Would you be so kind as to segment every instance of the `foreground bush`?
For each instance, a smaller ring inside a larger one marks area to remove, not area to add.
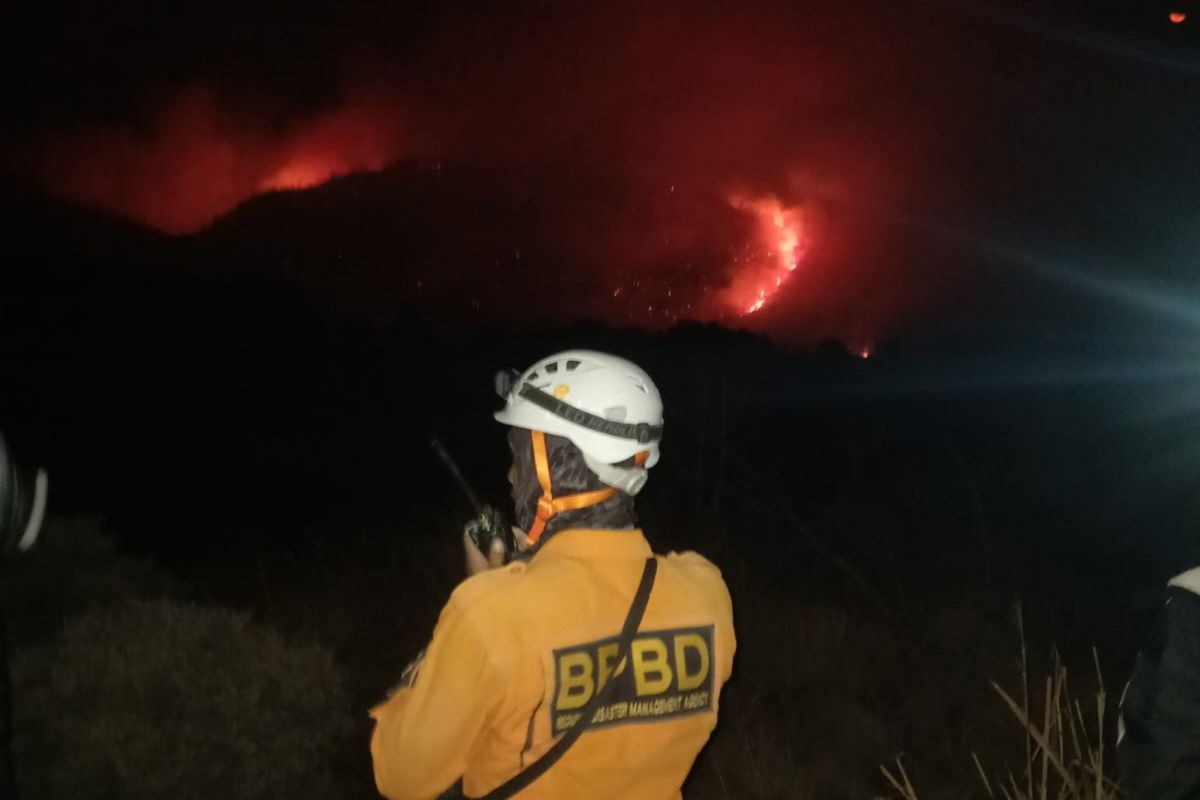
[[[52,646],[20,656],[14,666],[16,718],[14,743],[19,782],[27,799],[120,798],[195,800],[307,797],[321,795],[323,765],[348,724],[343,682],[330,653],[320,647],[291,645],[272,631],[253,625],[246,616],[219,609],[181,605],[165,601],[139,601],[87,613],[69,622]]]
[[[0,560],[0,597],[7,620],[10,645],[17,648],[48,643],[58,634],[65,619],[92,609],[119,604],[130,599],[179,598],[187,592],[180,580],[146,560],[122,553],[113,538],[103,532],[101,521],[98,517],[77,516],[49,518],[36,548],[18,558]]]

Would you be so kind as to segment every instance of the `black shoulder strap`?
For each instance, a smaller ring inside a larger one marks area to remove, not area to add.
[[[582,710],[578,719],[542,757],[509,780],[486,795],[482,800],[507,800],[525,789],[556,763],[585,731],[597,710],[608,702],[617,681],[609,680],[591,699]],[[657,559],[652,555],[646,561],[639,585],[625,620],[618,642],[618,648],[614,663],[619,664],[626,657],[645,611],[657,571]]]

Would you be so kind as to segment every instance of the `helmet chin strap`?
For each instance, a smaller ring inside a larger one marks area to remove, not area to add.
[[[543,494],[538,499],[535,518],[527,534],[530,545],[536,544],[542,535],[549,520],[558,513],[580,509],[600,504],[616,495],[618,488],[611,486],[607,488],[569,495],[557,498],[553,496],[548,454],[544,431],[532,430],[531,434],[533,458],[537,478]],[[639,466],[644,463],[648,454],[644,452],[637,455],[636,461]]]

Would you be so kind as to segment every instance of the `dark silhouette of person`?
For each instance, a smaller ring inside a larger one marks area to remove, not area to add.
[[[1118,741],[1118,765],[1121,785],[1128,800],[1193,800],[1200,797],[1200,566],[1173,578],[1168,582],[1166,600],[1162,615],[1138,657],[1121,703],[1121,723]]]

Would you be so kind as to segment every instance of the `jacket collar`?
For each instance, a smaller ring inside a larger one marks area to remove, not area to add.
[[[558,558],[572,558],[592,560],[607,559],[646,559],[653,553],[641,529],[635,529],[568,529],[557,532],[539,547],[535,557],[542,560],[552,560]]]

